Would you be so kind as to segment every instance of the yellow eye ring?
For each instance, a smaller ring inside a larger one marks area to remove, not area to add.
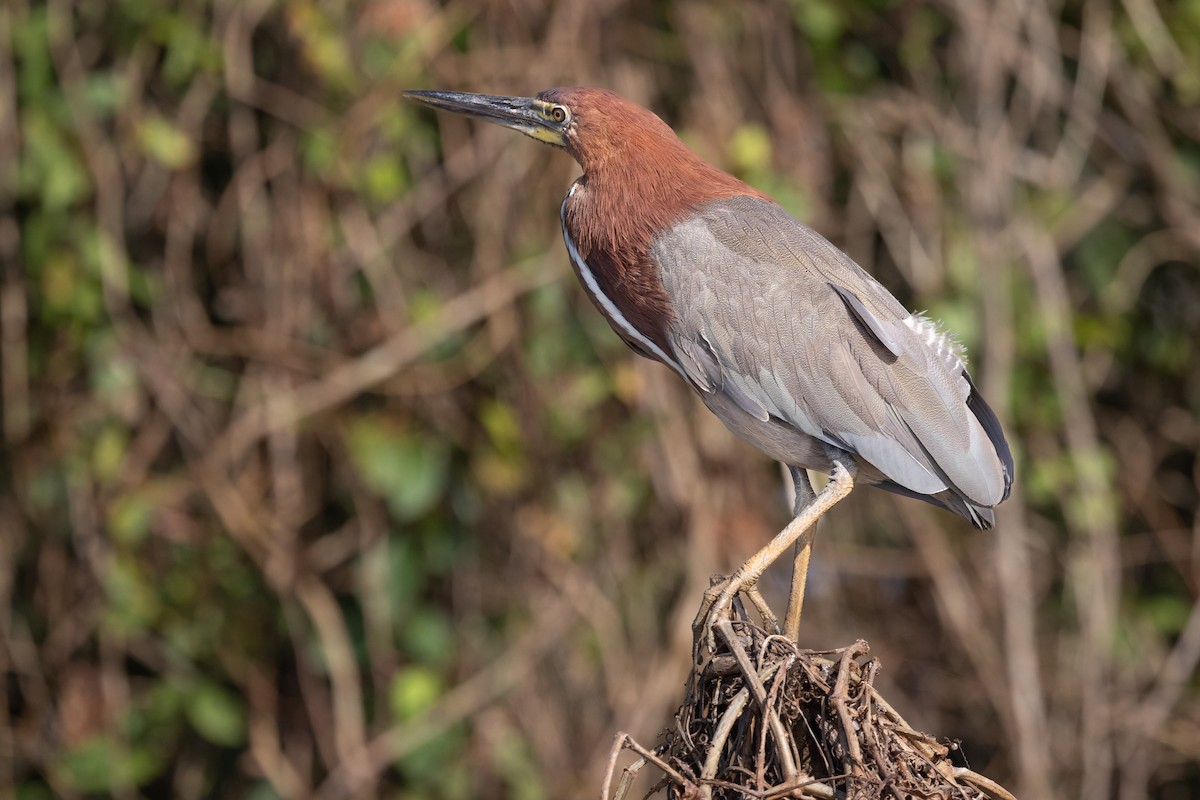
[[[550,109],[550,116],[553,121],[560,124],[566,121],[568,114],[567,110],[562,106],[555,105]]]

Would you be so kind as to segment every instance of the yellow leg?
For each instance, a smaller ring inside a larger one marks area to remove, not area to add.
[[[713,626],[729,609],[733,598],[737,593],[755,587],[765,570],[789,548],[831,508],[846,496],[853,488],[856,468],[849,454],[830,448],[834,466],[828,483],[816,497],[769,543],[749,559],[727,580],[711,587],[706,592],[699,612],[693,624],[694,637],[703,635],[710,651],[715,649]]]
[[[799,626],[812,547],[819,524],[814,522],[801,536],[796,542],[790,593],[785,617],[783,634],[792,641],[798,641]],[[806,470],[797,467],[789,466],[795,492],[793,514],[795,518],[800,516],[816,497]]]

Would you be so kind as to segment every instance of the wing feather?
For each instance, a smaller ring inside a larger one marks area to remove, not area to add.
[[[894,357],[898,358],[904,353],[886,325],[868,309],[863,304],[851,291],[836,284],[830,284],[831,288],[843,299],[854,315],[867,329]]]
[[[698,364],[705,382],[756,418],[774,417],[806,434],[857,453],[900,489],[926,496],[952,489],[969,504],[991,507],[1004,497],[1011,482],[1011,460],[996,418],[977,395],[958,357],[924,326],[907,322],[912,315],[876,281],[839,250],[772,203],[749,197],[712,202],[696,215],[657,238],[650,249],[677,314],[667,333],[681,360]]]

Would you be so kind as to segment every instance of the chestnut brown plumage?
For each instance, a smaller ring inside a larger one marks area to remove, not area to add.
[[[407,97],[429,106],[480,117],[566,150],[584,169],[563,200],[560,219],[571,264],[591,300],[621,338],[636,351],[673,369],[733,432],[789,467],[796,484],[795,520],[713,592],[698,622],[709,628],[740,589],[768,613],[753,587],[768,565],[799,541],[786,628],[795,635],[814,523],[859,481],[945,507],[984,529],[995,523],[992,508],[1009,495],[1014,463],[999,422],[970,379],[961,347],[933,321],[904,309],[887,290],[832,244],[790,216],[767,195],[703,161],[651,112],[605,89],[555,88],[530,98],[422,91],[406,92]],[[806,469],[831,473],[830,483],[814,497]]]
[[[666,350],[665,324],[674,318],[673,305],[663,288],[658,269],[649,259],[649,247],[656,234],[665,231],[706,202],[741,195],[769,198],[742,182],[708,164],[686,147],[662,120],[649,111],[604,89],[572,88],[547,91],[542,98],[570,109],[576,131],[592,133],[565,137],[565,148],[585,170],[582,178],[576,182],[570,203],[564,205],[564,225],[584,262],[588,264],[602,293],[621,309],[631,325]],[[594,294],[592,301],[604,313]]]

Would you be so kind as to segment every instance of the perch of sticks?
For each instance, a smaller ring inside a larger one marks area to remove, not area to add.
[[[834,651],[801,650],[788,637],[770,634],[749,620],[740,602],[735,602],[729,615],[714,625],[719,642],[716,652],[694,661],[683,703],[656,745],[648,749],[623,732],[614,740],[600,800],[626,800],[640,771],[651,764],[662,776],[646,796],[665,791],[668,798],[699,800],[798,798],[904,799],[937,797],[964,800],[1016,800],[1013,794],[993,781],[955,762],[957,746],[913,729],[878,692],[873,684],[880,666],[864,640]],[[628,749],[637,759],[617,773],[621,754]]]

